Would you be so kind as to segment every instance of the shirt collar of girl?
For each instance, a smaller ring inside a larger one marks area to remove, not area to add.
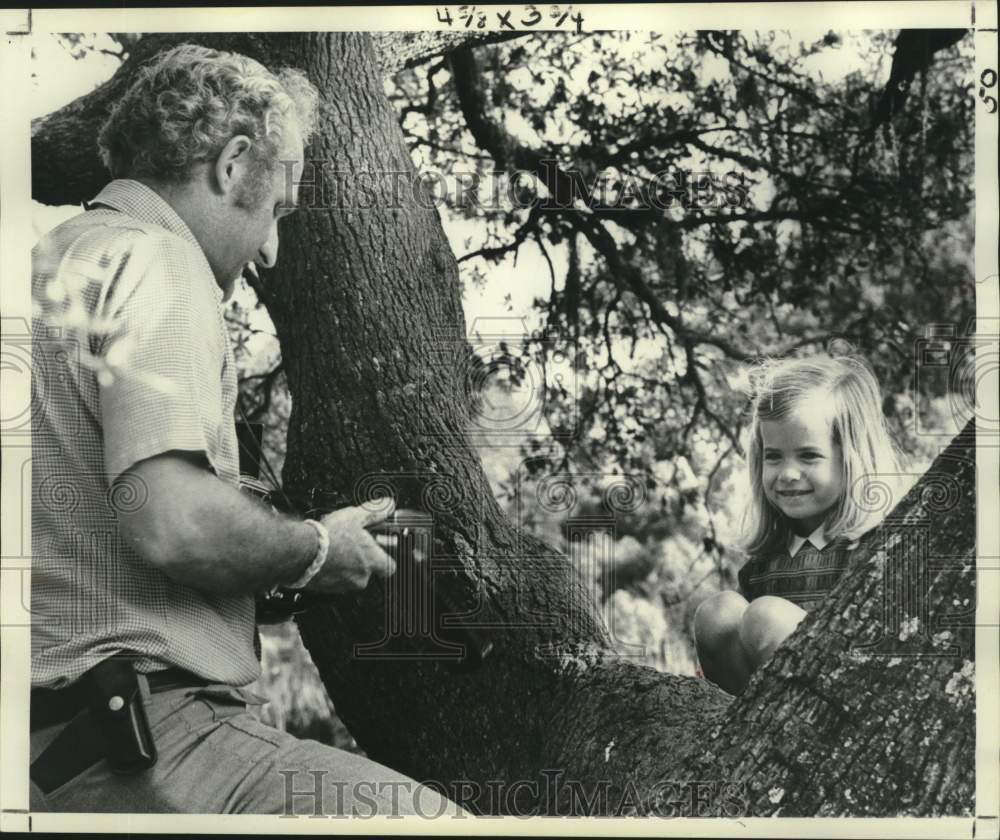
[[[810,534],[806,537],[802,537],[797,535],[792,535],[789,542],[788,551],[790,556],[794,557],[804,544],[809,543],[821,552],[830,541],[827,538],[824,531],[824,525],[821,524]]]

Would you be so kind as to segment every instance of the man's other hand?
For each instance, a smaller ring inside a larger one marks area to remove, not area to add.
[[[307,586],[307,590],[329,593],[346,593],[365,589],[372,575],[384,578],[391,576],[396,571],[396,562],[385,550],[394,547],[394,538],[381,535],[377,538],[366,529],[387,520],[394,512],[395,504],[391,498],[383,498],[371,502],[369,507],[351,507],[340,509],[323,517],[320,522],[330,532],[330,545],[327,560]]]

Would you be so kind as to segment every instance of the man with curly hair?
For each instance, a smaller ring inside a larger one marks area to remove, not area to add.
[[[282,585],[335,594],[363,590],[371,576],[391,576],[395,563],[365,528],[390,514],[391,500],[377,512],[351,507],[315,521],[278,516],[239,493],[235,427],[236,375],[221,308],[247,265],[273,266],[278,256],[278,221],[295,209],[304,144],[315,127],[318,94],[302,73],[288,69],[275,73],[244,56],[182,44],[143,66],[99,133],[100,151],[113,179],[83,212],[53,230],[33,250],[33,533],[31,807],[61,811],[440,814],[458,809],[428,788],[367,759],[268,728],[246,710],[264,701],[245,688],[261,674],[254,648],[254,594]]]

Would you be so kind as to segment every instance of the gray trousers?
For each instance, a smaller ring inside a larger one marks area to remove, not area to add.
[[[146,709],[159,757],[153,768],[132,776],[115,775],[104,759],[46,795],[31,784],[31,809],[37,811],[143,813],[157,812],[282,814],[290,816],[350,816],[401,815],[469,817],[466,812],[428,787],[368,759],[311,740],[299,739],[262,723],[247,711],[247,704],[259,704],[262,700],[250,691],[223,685],[213,685],[197,688],[179,688],[148,695]],[[66,725],[61,723],[32,733],[30,755],[32,763]]]

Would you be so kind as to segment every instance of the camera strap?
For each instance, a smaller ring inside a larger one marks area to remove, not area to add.
[[[299,506],[294,503],[284,489],[264,452],[262,443],[254,436],[250,436],[254,442],[252,448],[238,435],[237,439],[241,450],[253,460],[266,474],[265,476],[274,490],[280,494],[287,511],[302,516]],[[241,420],[245,425],[250,426],[251,424],[238,398],[236,404]]]

